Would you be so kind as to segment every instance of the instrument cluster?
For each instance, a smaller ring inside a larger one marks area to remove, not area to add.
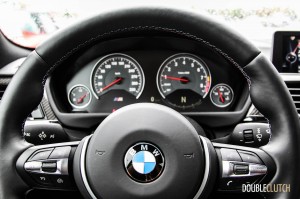
[[[113,53],[98,58],[89,63],[82,74],[78,74],[67,84],[67,96],[69,104],[71,107],[71,112],[93,112],[110,113],[122,107],[133,103],[144,102],[157,103],[166,105],[182,112],[189,112],[198,111],[205,106],[209,106],[221,110],[231,106],[234,101],[234,91],[228,83],[216,81],[213,87],[213,78],[208,65],[203,59],[196,55],[191,53],[175,53],[165,58],[163,62],[158,66],[150,68],[142,66],[133,56],[123,53]],[[80,80],[85,79],[89,72],[89,82]]]

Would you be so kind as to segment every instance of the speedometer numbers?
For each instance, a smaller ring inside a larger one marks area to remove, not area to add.
[[[127,55],[121,54],[112,54],[107,56],[106,56],[98,61],[94,67],[91,77],[91,87],[93,88],[93,92],[96,98],[98,99],[105,94],[117,91],[114,99],[121,101],[123,101],[124,95],[120,96],[116,94],[126,92],[131,95],[138,99],[142,92],[144,87],[144,74],[140,66],[136,60]]]
[[[157,83],[158,89],[162,97],[170,104],[175,107],[182,108],[182,109],[189,108],[193,108],[196,106],[201,104],[202,100],[206,97],[209,92],[211,84],[211,79],[210,72],[208,68],[204,62],[198,57],[194,55],[190,54],[177,54],[168,58],[161,66],[158,72],[157,77]]]

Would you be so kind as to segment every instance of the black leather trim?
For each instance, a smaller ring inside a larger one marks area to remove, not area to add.
[[[275,176],[271,183],[284,184],[290,184],[291,189],[291,193],[267,193],[266,195],[271,198],[292,199],[300,197],[300,174],[299,176],[300,161],[299,157],[300,153],[300,128],[297,111],[291,97],[285,84],[270,61],[261,54],[244,68],[245,72],[251,77],[250,95],[253,103],[258,110],[269,120],[271,126],[272,136],[271,140],[268,145],[260,148],[268,153],[273,159],[276,165],[277,169]]]

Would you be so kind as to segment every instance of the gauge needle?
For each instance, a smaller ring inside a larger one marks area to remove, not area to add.
[[[296,53],[297,49],[300,48],[300,41],[299,39],[298,44],[293,51],[293,53]]]
[[[223,95],[218,88],[218,91],[219,97],[222,103],[226,102],[225,101],[223,97]]]
[[[77,104],[82,103],[84,98],[89,94],[87,93],[82,96],[77,100]]]
[[[99,93],[104,92],[102,91],[106,90],[116,84],[122,80],[124,79],[120,77],[121,78],[118,78],[106,86],[100,89]]]
[[[178,81],[185,82],[189,82],[189,80],[185,78],[179,78],[165,75],[163,76],[166,80],[167,79]]]

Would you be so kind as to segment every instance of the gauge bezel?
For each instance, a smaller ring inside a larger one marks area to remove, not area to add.
[[[207,93],[201,97],[204,99],[210,92],[212,83],[212,78],[211,73],[208,66],[207,65],[199,56],[189,53],[178,53],[176,54],[175,54],[166,58],[159,68],[156,77],[156,82],[158,90],[161,96],[162,96],[164,100],[166,97],[162,92],[160,88],[160,83],[159,85],[160,78],[159,80],[159,75],[163,67],[170,63],[174,58],[179,57],[185,56],[190,57],[194,59],[204,66],[206,69],[210,78],[210,86]]]
[[[68,101],[70,105],[74,108],[80,109],[85,108],[91,103],[92,97],[90,89],[86,86],[82,84],[77,84],[73,86],[69,89],[68,94]],[[73,104],[70,99],[70,95],[73,89],[77,87],[83,87],[89,91],[90,95],[90,99],[89,99],[88,103],[83,106],[78,106]]]
[[[216,106],[220,108],[224,108],[230,106],[233,101],[234,97],[234,93],[232,88],[228,84],[222,83],[220,83],[216,85],[211,89],[210,94],[210,99],[212,103]],[[224,86],[228,88],[229,88],[230,92],[231,90],[232,96],[232,97],[229,103],[225,105],[219,105],[214,102],[212,98],[212,94],[214,89],[219,86]]]
[[[93,85],[93,75],[99,63],[103,62],[103,60],[107,59],[109,57],[115,57],[122,56],[128,59],[136,64],[139,69],[141,73],[142,79],[143,80],[142,83],[141,89],[139,93],[136,97],[137,100],[141,95],[143,92],[145,84],[145,77],[144,72],[141,66],[137,60],[130,56],[126,54],[120,53],[110,53],[112,54],[108,54],[100,58],[93,67],[90,76],[90,87],[92,91],[92,92],[96,99],[98,99],[100,98],[95,91]]]

